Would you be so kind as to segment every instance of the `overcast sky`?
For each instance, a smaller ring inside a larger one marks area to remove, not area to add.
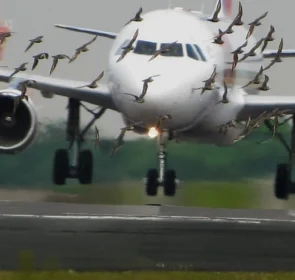
[[[76,33],[55,28],[53,24],[60,23],[109,31],[118,32],[130,17],[132,17],[141,5],[145,12],[155,9],[162,9],[171,6],[179,6],[199,11],[202,1],[198,0],[86,0],[82,1],[64,0],[1,0],[0,18],[12,20],[12,30],[17,32],[7,43],[4,58],[0,65],[7,65],[13,68],[26,61],[30,61],[32,55],[45,51],[51,54],[64,53],[71,55],[76,48],[90,39],[91,35]],[[241,0],[244,8],[244,18],[246,22],[250,22],[256,17],[268,11],[268,17],[263,20],[264,25],[255,31],[258,37],[266,34],[271,23],[275,26],[277,39],[284,37],[284,48],[295,48],[295,36],[293,30],[295,23],[293,12],[295,8],[295,0],[289,0],[279,1],[275,0]],[[67,62],[61,62],[52,76],[57,77],[71,79],[91,80],[107,67],[108,52],[113,40],[99,37],[92,47],[90,52],[83,54],[79,59],[69,66]],[[285,59],[283,63],[277,65],[269,71],[271,89],[267,94],[279,94],[286,95],[295,94],[285,81],[292,78],[295,71],[291,69],[295,63],[294,59]],[[66,98],[56,96],[52,99],[43,99],[39,93],[34,90],[32,97],[39,109],[41,118],[66,119]],[[102,136],[117,136],[118,130],[123,124],[119,113],[107,112],[98,123]],[[44,35],[44,43],[36,46],[25,55],[24,51],[29,39],[39,35]],[[50,67],[50,61],[41,61],[40,66],[34,72],[41,75],[47,75]],[[209,13],[213,11],[215,0],[204,0],[205,6],[205,12]],[[276,49],[280,40],[268,44],[271,48]],[[238,1],[234,0],[234,13],[236,13]],[[84,121],[88,120],[87,113],[83,114]],[[0,88],[5,88],[2,83]]]

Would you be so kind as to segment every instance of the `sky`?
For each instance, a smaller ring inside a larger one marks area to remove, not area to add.
[[[0,19],[11,20],[12,31],[17,32],[7,41],[3,60],[0,65],[6,65],[13,68],[27,61],[31,62],[32,56],[41,52],[48,52],[52,55],[59,53],[73,54],[75,49],[93,37],[90,35],[63,30],[53,27],[57,23],[115,32],[119,32],[123,25],[136,13],[141,5],[145,13],[155,9],[164,9],[170,6],[199,10],[204,2],[204,11],[211,14],[214,8],[215,0],[88,0],[81,1],[65,0],[1,0]],[[258,39],[267,34],[270,24],[275,26],[277,40],[269,44],[269,48],[276,49],[279,43],[280,38],[284,38],[284,48],[295,48],[295,39],[293,28],[295,21],[293,14],[295,7],[295,0],[278,1],[272,0],[242,0],[244,11],[244,21],[248,22],[268,11],[268,16],[263,21],[263,25],[254,31]],[[91,51],[83,54],[75,62],[70,65],[66,62],[61,61],[52,76],[60,78],[91,81],[102,71],[107,68],[107,62],[112,40],[105,38],[99,38],[91,47]],[[66,120],[67,113],[66,108],[67,98],[56,96],[52,99],[44,99],[38,91],[34,91],[30,94],[37,107],[41,122],[61,120]],[[287,82],[293,78],[293,69],[295,59],[287,59],[269,70],[271,91],[262,94],[277,95],[290,95],[295,94]],[[116,137],[120,128],[124,126],[119,113],[108,111],[97,123],[102,137]],[[28,53],[24,53],[28,40],[40,35],[44,35],[44,43],[35,46]],[[47,76],[50,68],[51,61],[41,61],[34,73]],[[89,119],[89,114],[85,112],[82,116],[82,122],[86,123]],[[233,9],[236,14],[239,1],[233,0]],[[126,138],[133,139],[136,135],[130,132]],[[5,88],[5,84],[0,84],[0,88]]]

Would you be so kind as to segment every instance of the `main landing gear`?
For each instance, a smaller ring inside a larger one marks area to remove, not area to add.
[[[292,118],[293,124],[292,122],[291,141],[290,147],[287,142],[281,134],[277,133],[276,135],[287,151],[289,156],[289,159],[287,163],[278,164],[275,177],[274,187],[274,191],[276,198],[281,199],[287,200],[290,194],[295,193],[295,184],[292,180],[292,170],[295,153],[295,114]],[[273,131],[273,124],[269,120],[265,120],[265,124],[269,130]]]
[[[84,129],[80,132],[80,101],[75,99],[69,98],[68,109],[67,130],[66,128],[67,140],[70,144],[69,150],[65,149],[60,149],[56,151],[54,156],[53,171],[53,180],[54,184],[59,185],[64,185],[67,178],[77,178],[81,184],[91,184],[92,180],[93,164],[93,159],[92,154],[90,150],[81,150],[82,143],[84,142],[84,137],[86,133],[96,120],[100,118],[103,114],[107,108],[103,108],[97,113],[93,113],[93,118]]]
[[[166,169],[167,154],[165,150],[167,142],[168,142],[170,137],[169,133],[165,131],[160,134],[157,138],[158,158],[159,165],[159,169],[149,169],[147,173],[146,180],[146,194],[149,196],[156,196],[159,186],[163,186],[164,190],[164,194],[167,196],[174,196],[176,192],[177,183],[176,174],[175,170],[171,169]]]

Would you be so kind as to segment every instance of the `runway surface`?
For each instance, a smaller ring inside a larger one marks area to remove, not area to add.
[[[51,268],[71,269],[80,271],[91,270],[100,270],[181,269],[226,271],[231,270],[258,271],[295,270],[295,213],[278,210],[239,210],[223,209],[189,208],[169,206],[120,206],[86,205],[55,203],[16,202],[0,201],[0,269],[17,269],[19,265],[18,257],[20,253],[28,250],[34,253],[36,269]]]

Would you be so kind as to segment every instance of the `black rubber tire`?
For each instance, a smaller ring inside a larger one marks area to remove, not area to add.
[[[67,150],[63,149],[58,149],[60,150],[56,150],[54,157],[53,168],[53,183],[57,185],[63,185],[66,183],[66,179],[68,175],[69,163],[69,159]]]
[[[291,179],[290,166],[287,164],[279,164],[277,167],[275,179],[275,183],[274,190],[276,198],[280,199],[287,200],[289,196],[289,188],[291,183]]]
[[[175,170],[169,169],[167,170],[166,171],[164,177],[164,192],[165,196],[174,196],[176,192],[176,181],[175,183],[176,178],[176,174]]]
[[[146,179],[147,177],[146,186],[146,194],[149,196],[155,196],[157,195],[158,187],[158,170],[156,169],[149,169],[147,173]]]
[[[80,183],[83,184],[90,184],[92,183],[93,169],[93,161],[92,152],[89,150],[82,150],[84,151],[80,151],[78,161],[78,178]]]

